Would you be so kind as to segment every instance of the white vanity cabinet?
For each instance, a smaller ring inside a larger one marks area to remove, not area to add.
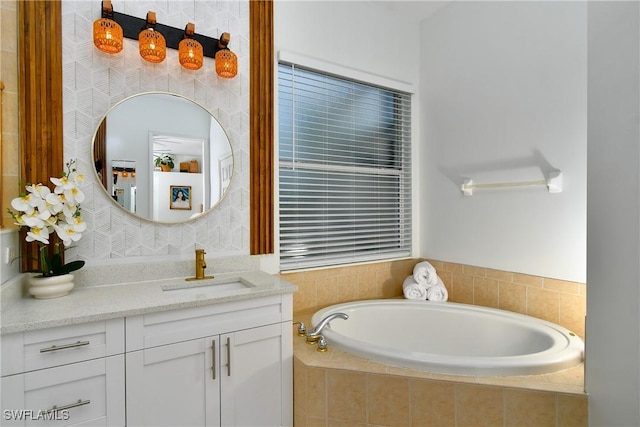
[[[8,313],[3,313],[1,343],[1,425],[76,426],[293,426],[293,356],[291,327],[293,286],[261,272],[249,272],[243,276],[250,285],[239,290],[221,291],[204,288],[165,290],[162,282],[146,282],[125,287],[97,287],[70,294],[62,304],[44,307],[46,302],[26,298],[15,302]],[[128,296],[119,312],[113,312],[113,302]]]
[[[1,389],[2,425],[11,426],[43,425],[125,426],[124,393],[125,388],[124,357],[124,319],[111,320],[8,334],[1,336],[2,368]]]
[[[127,393],[127,425],[132,426],[265,426],[292,425],[292,377],[291,294],[142,315],[127,319],[126,387]]]

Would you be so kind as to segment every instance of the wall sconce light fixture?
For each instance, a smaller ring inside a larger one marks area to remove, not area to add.
[[[113,8],[110,0],[105,0],[102,2],[101,17],[93,22],[93,37],[94,45],[101,51],[110,54],[115,54],[120,52],[123,48],[123,29],[117,22],[113,20]]]
[[[185,68],[192,70],[196,70],[200,69],[203,63],[203,47],[198,41],[192,38],[195,33],[195,25],[189,22],[185,28],[184,37],[179,44],[179,63]]]
[[[215,55],[216,72],[220,77],[227,78],[232,78],[236,76],[238,68],[237,56],[227,47],[230,40],[230,34],[225,32],[221,36],[218,45],[219,49]]]
[[[156,63],[162,62],[166,56],[166,42],[164,36],[159,32],[155,30],[156,22],[156,13],[150,10],[147,14],[145,28],[138,34],[139,46],[139,51],[142,58],[149,62]]]
[[[220,77],[231,78],[237,76],[238,64],[237,57],[228,47],[230,37],[229,33],[223,33],[220,39],[210,37],[195,33],[195,24],[189,23],[184,30],[157,23],[155,13],[151,11],[147,14],[147,20],[113,11],[110,0],[102,0],[103,19],[107,19],[108,24],[99,24],[111,28],[115,28],[108,37],[113,40],[117,34],[117,28],[120,28],[119,44],[110,41],[105,49],[96,40],[96,27],[99,20],[94,23],[94,42],[97,48],[108,53],[119,53],[123,47],[122,36],[139,41],[140,54],[145,60],[156,63],[162,62],[166,56],[166,47],[178,50],[180,63],[185,69],[196,70],[201,69],[205,57],[214,58],[216,63],[216,72]]]

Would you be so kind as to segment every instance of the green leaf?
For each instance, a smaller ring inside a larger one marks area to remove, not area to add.
[[[55,274],[53,275],[58,275],[58,273],[63,267],[62,258],[60,254],[59,253],[55,253],[51,259],[50,262],[50,270]]]
[[[62,266],[60,271],[62,272],[59,274],[66,274],[72,272],[81,268],[85,265],[85,261],[79,260],[75,261],[73,261]]]

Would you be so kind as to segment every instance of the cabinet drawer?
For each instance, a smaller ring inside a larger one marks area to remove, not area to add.
[[[127,336],[126,351],[134,351],[172,343],[211,336],[291,320],[292,314],[292,294],[286,294],[246,300],[229,302],[206,306],[166,311],[130,317],[126,318],[126,332]]]
[[[29,425],[48,426],[78,425],[87,426],[121,426],[125,425],[124,378],[124,354],[105,358],[1,378],[3,425],[14,425],[25,426]]]
[[[3,335],[2,339],[2,376],[10,375],[58,366],[123,353],[124,349],[124,319],[111,319],[111,320],[74,325]]]

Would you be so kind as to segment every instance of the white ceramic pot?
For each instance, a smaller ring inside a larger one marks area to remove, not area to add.
[[[64,275],[47,277],[37,276],[31,276],[26,279],[29,286],[28,291],[31,295],[38,299],[53,298],[60,297],[68,294],[73,289],[74,285],[73,281],[74,277],[72,274],[66,274]]]

